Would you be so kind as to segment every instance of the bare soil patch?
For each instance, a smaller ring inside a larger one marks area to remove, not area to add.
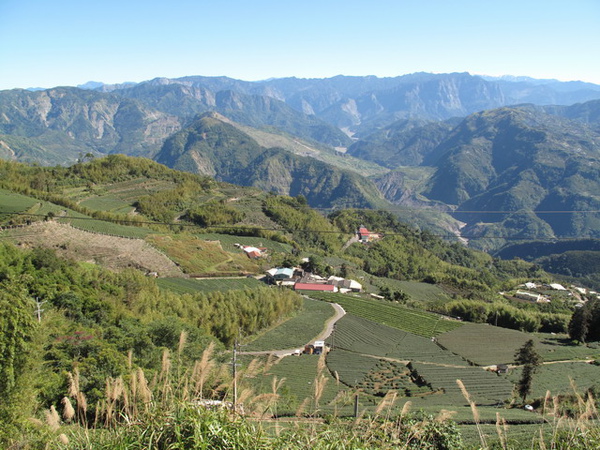
[[[134,268],[148,272],[156,272],[161,277],[183,277],[184,275],[180,268],[170,259],[145,241],[140,239],[131,239],[88,232],[74,228],[67,224],[51,221],[47,222],[38,222],[20,229],[6,232],[14,241],[17,245],[27,247],[44,247],[54,249],[60,256],[78,261],[91,262],[116,271],[128,268]]]

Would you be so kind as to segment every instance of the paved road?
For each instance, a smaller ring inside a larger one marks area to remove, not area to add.
[[[327,322],[324,329],[314,340],[326,340],[332,333],[336,322],[346,314],[345,310],[338,304],[332,303],[335,313]],[[248,352],[239,352],[243,355],[260,355],[271,354],[280,358],[291,355],[298,349],[302,349],[306,343],[299,343],[298,347],[289,349]]]

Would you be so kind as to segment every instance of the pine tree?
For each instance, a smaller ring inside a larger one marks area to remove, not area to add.
[[[524,404],[527,397],[531,392],[533,376],[536,373],[539,366],[542,362],[542,358],[536,350],[533,340],[529,339],[515,354],[515,363],[523,366],[521,377],[517,385],[517,390]]]

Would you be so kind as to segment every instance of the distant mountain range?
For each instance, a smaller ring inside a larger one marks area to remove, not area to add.
[[[287,104],[296,110],[321,119],[339,128],[346,128],[350,133],[364,134],[403,118],[418,118],[442,120],[457,116],[464,116],[482,110],[523,103],[531,103],[541,105],[568,105],[600,98],[600,85],[580,82],[561,82],[554,80],[539,80],[523,77],[496,79],[462,73],[441,74],[416,73],[391,78],[340,76],[323,79],[280,78],[256,82],[249,82],[223,77],[211,77],[193,76],[174,79],[159,78],[134,85],[95,85],[96,89],[148,101],[148,97],[163,99],[154,107],[179,116],[187,106],[189,113],[205,112],[189,107],[190,97],[214,106],[216,93],[223,91],[233,91],[242,94],[274,98]],[[173,98],[185,98],[187,102],[175,111],[166,103]]]
[[[145,82],[114,85],[92,82],[81,87],[0,91],[0,157],[48,165],[69,164],[85,155],[120,153],[151,158],[174,168],[210,175],[222,181],[259,187],[272,192],[305,196],[313,207],[338,207],[424,208],[437,213],[419,223],[460,231],[482,249],[496,249],[512,238],[599,237],[600,217],[592,212],[599,209],[600,86],[589,83],[475,76],[464,73],[440,74],[417,73],[393,78],[339,76],[326,79],[289,78],[250,82],[224,77],[159,78]]]

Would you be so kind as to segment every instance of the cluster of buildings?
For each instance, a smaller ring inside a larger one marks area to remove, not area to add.
[[[532,282],[527,282],[520,286],[521,289],[519,289],[515,292],[514,297],[522,300],[540,303],[547,303],[551,302],[551,294],[548,294],[548,291],[552,291],[563,292],[576,299],[581,299],[581,295],[588,295],[600,297],[596,291],[590,290],[580,287],[572,286],[569,288],[557,283],[545,284],[539,284]]]
[[[300,268],[272,268],[266,272],[267,282],[282,286],[286,286],[299,291],[312,291],[335,292],[347,293],[348,292],[362,292],[362,285],[354,280],[333,276],[325,278],[315,274],[306,273]]]

